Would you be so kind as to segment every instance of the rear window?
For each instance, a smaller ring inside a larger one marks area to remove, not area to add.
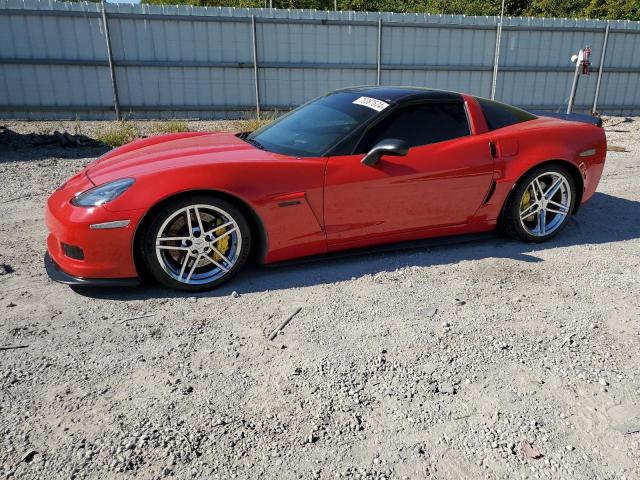
[[[524,110],[498,102],[482,98],[476,98],[485,117],[489,130],[494,130],[515,124],[535,119],[538,117]]]

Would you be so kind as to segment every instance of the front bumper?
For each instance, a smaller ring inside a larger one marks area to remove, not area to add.
[[[102,206],[86,208],[73,206],[70,201],[78,192],[86,190],[93,185],[85,175],[81,173],[70,180],[60,189],[54,192],[48,200],[45,212],[45,219],[49,234],[47,240],[47,252],[54,265],[69,278],[56,274],[56,268],[50,268],[50,275],[55,280],[73,284],[88,284],[89,279],[110,280],[124,279],[127,284],[138,275],[133,255],[133,240],[136,226],[145,212],[136,210],[121,212],[111,212]],[[105,228],[104,224],[114,224],[122,225],[116,228]],[[68,247],[79,252],[79,255],[70,254]],[[103,226],[96,230],[96,224]]]
[[[44,255],[44,263],[47,274],[53,280],[59,283],[78,286],[105,287],[123,287],[136,286],[140,284],[139,278],[106,278],[108,279],[85,278],[73,276],[63,271],[52,259],[48,252]]]

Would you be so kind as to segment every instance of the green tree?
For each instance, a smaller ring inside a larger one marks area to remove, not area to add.
[[[640,0],[505,0],[505,14],[517,16],[598,18],[640,20]],[[338,10],[412,12],[442,14],[488,15],[499,15],[501,6],[500,0],[337,0]],[[235,0],[142,0],[143,3],[156,4],[184,4],[200,6],[223,6],[260,8],[270,3],[266,0]],[[275,8],[334,10],[334,0],[272,0]]]

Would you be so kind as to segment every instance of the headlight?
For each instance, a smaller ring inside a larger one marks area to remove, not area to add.
[[[76,206],[87,207],[98,206],[110,202],[122,194],[133,184],[135,180],[131,178],[126,178],[113,181],[90,189],[77,195],[76,197],[71,200],[71,203]]]

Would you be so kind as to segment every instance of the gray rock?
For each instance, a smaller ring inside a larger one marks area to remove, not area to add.
[[[440,393],[449,394],[455,394],[457,390],[456,389],[456,388],[453,384],[449,383],[438,383],[437,387],[437,391]]]
[[[29,463],[32,462],[35,457],[39,452],[35,450],[31,449],[24,453],[22,457],[21,458],[21,462],[25,463]]]

